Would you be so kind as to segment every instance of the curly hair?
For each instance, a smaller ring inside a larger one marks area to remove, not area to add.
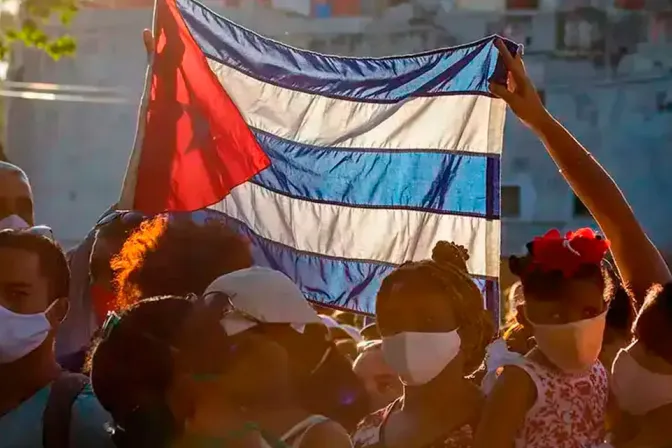
[[[174,219],[161,215],[147,221],[143,222],[124,244],[120,253],[113,259],[111,264],[115,274],[117,297],[116,309],[124,309],[144,298],[157,296],[172,295],[202,294],[209,284],[219,276],[252,266],[252,257],[247,242],[220,220],[211,219],[202,224],[197,223],[189,219]]]
[[[492,316],[484,307],[484,301],[481,291],[468,273],[466,261],[470,258],[467,249],[452,243],[440,240],[433,250],[432,259],[415,262],[406,262],[386,277],[383,281],[377,297],[378,303],[385,302],[393,293],[399,284],[408,285],[417,297],[425,293],[440,293],[445,296],[457,319],[458,329],[462,342],[462,351],[465,355],[465,375],[470,375],[482,365],[487,345],[493,340],[496,330]]]

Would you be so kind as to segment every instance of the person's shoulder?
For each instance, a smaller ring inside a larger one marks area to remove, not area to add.
[[[523,363],[504,366],[497,382],[500,388],[504,388],[510,390],[514,393],[526,390],[532,390],[536,389],[535,375],[536,373],[534,363],[524,362]]]
[[[78,396],[73,404],[72,410],[71,431],[71,447],[114,447],[107,426],[112,420],[111,416],[102,406],[95,396],[90,385],[87,385]]]
[[[51,387],[47,386],[38,391],[34,395],[12,410],[0,416],[0,448],[8,448],[22,446],[40,446],[42,441],[42,429],[43,425],[42,418],[48,399]]]
[[[351,447],[352,445],[349,435],[343,426],[332,420],[326,420],[315,425],[306,433],[301,446],[306,448],[311,447]]]

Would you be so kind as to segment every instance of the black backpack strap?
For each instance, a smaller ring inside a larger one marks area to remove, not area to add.
[[[52,384],[49,397],[43,416],[43,448],[69,448],[70,444],[70,427],[72,407],[76,399],[90,382],[89,377],[79,374],[67,372],[63,372]]]

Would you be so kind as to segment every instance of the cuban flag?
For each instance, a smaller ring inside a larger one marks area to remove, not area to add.
[[[256,263],[282,271],[297,283],[309,299],[338,308],[373,314],[376,294],[382,279],[402,262],[429,258],[435,243],[444,239],[465,246],[470,251],[469,270],[484,292],[488,307],[497,313],[500,246],[500,161],[502,152],[505,104],[488,93],[488,81],[503,82],[507,76],[491,37],[467,45],[408,56],[381,58],[353,58],[323,55],[293,48],[245,29],[192,0],[159,0],[155,8],[154,30],[157,50],[149,67],[136,140],[124,183],[121,205],[149,213],[206,210],[225,219],[250,241]],[[506,42],[514,53],[517,45]]]

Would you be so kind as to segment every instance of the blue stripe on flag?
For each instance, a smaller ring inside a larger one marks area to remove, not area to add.
[[[268,240],[257,235],[247,226],[221,213],[211,210],[203,210],[192,214],[197,221],[209,218],[221,219],[247,239],[251,246],[255,264],[272,268],[284,273],[299,285],[306,297],[315,301],[336,307],[375,315],[375,298],[382,281],[396,266],[391,264],[377,262],[345,259],[298,251],[290,247]],[[484,294],[485,300],[491,311],[497,312],[499,305],[498,282],[496,278],[473,276],[474,280]]]
[[[488,84],[489,79],[504,80],[505,72],[502,66],[498,64],[498,52],[494,45],[495,35],[470,44],[411,56],[379,58],[354,58],[330,56],[297,49],[259,35],[218,15],[203,5],[193,0],[176,0],[177,6],[194,39],[207,57],[234,68],[261,81],[290,89],[332,97],[371,102],[395,102],[414,96],[453,94],[474,94],[489,95]],[[516,51],[516,44],[506,41],[511,51]]]
[[[353,207],[405,208],[432,212],[483,217],[494,219],[499,218],[499,208],[489,204],[487,192],[499,174],[499,156],[451,153],[443,151],[396,151],[332,148],[308,146],[282,139],[259,131],[255,131],[256,138],[271,160],[271,166],[256,176],[253,182],[275,192],[297,198]],[[489,192],[495,196],[494,202],[498,204],[499,188]]]

